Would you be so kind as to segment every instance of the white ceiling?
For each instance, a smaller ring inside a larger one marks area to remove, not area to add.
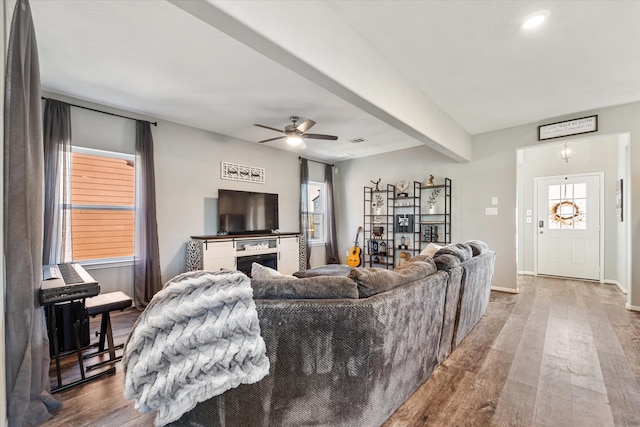
[[[252,142],[277,136],[275,132],[252,126],[255,122],[282,129],[292,114],[318,122],[310,132],[339,135],[339,141],[308,141],[304,156],[333,161],[426,144],[447,153],[447,138],[418,129],[399,114],[383,113],[405,109],[422,115],[424,105],[400,95],[374,100],[334,79],[331,84],[321,84],[343,69],[357,71],[364,84],[375,84],[378,70],[393,69],[406,86],[429,105],[433,104],[469,135],[538,121],[551,117],[640,100],[640,1],[308,1],[230,2],[209,0],[206,5],[215,18],[185,12],[195,1],[30,0],[40,56],[42,89],[167,120]],[[552,12],[543,28],[524,34],[517,25],[524,15],[540,8]],[[320,67],[299,52],[296,42],[314,40],[310,55],[336,52],[335,60],[325,60]],[[365,57],[364,48],[345,55],[343,48],[351,39],[343,36],[345,27],[374,53]],[[266,11],[276,17],[295,12],[300,19],[290,28],[272,20],[270,30],[262,27],[270,19]],[[212,25],[219,13],[235,14],[235,28],[219,24],[220,30]],[[300,73],[291,58],[296,54],[313,72]],[[250,22],[257,31],[244,37],[232,38]],[[289,150],[284,142],[276,141],[267,144]],[[379,80],[381,94],[392,83]],[[357,137],[367,139],[358,145],[348,141]],[[309,78],[315,71],[322,79]],[[371,66],[373,57],[379,66]]]

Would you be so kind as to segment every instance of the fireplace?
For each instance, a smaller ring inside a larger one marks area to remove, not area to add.
[[[260,264],[271,268],[277,271],[277,253],[273,253],[269,254],[265,254],[237,257],[237,270],[238,270],[244,273],[251,278],[251,269],[252,263],[256,262]]]

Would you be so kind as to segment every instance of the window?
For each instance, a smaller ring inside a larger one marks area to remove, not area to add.
[[[71,163],[71,235],[72,251],[71,258],[75,261],[115,261],[132,259],[134,252],[134,223],[135,189],[134,159],[133,155],[77,147],[73,147]]]
[[[308,187],[309,201],[309,205],[306,212],[309,216],[309,223],[311,228],[310,233],[312,243],[324,243],[325,239],[326,220],[325,185],[324,183],[309,181]]]
[[[576,183],[570,184],[550,185],[548,189],[549,217],[549,228],[559,230],[586,230],[587,183]]]

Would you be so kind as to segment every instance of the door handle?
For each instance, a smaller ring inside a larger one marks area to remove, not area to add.
[[[544,231],[540,230],[542,231],[539,231],[539,234],[544,234]]]
[[[539,222],[539,228],[544,228],[544,222],[545,221],[541,220]]]

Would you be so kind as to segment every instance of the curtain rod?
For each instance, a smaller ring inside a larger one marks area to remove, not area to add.
[[[325,162],[323,162],[316,160],[304,158],[300,156],[299,155],[299,160],[305,159],[305,160],[313,162],[322,164],[329,165],[333,167],[334,167],[334,164],[330,164]]]
[[[132,120],[140,120],[142,119],[137,119],[118,114],[103,111],[88,107],[78,105],[69,103],[64,101],[57,100],[45,97],[40,97],[44,100],[53,100],[61,102],[64,102],[71,106],[78,108],[84,109],[104,114],[122,118]],[[155,126],[157,126],[157,121],[155,122],[148,122],[151,124]]]

